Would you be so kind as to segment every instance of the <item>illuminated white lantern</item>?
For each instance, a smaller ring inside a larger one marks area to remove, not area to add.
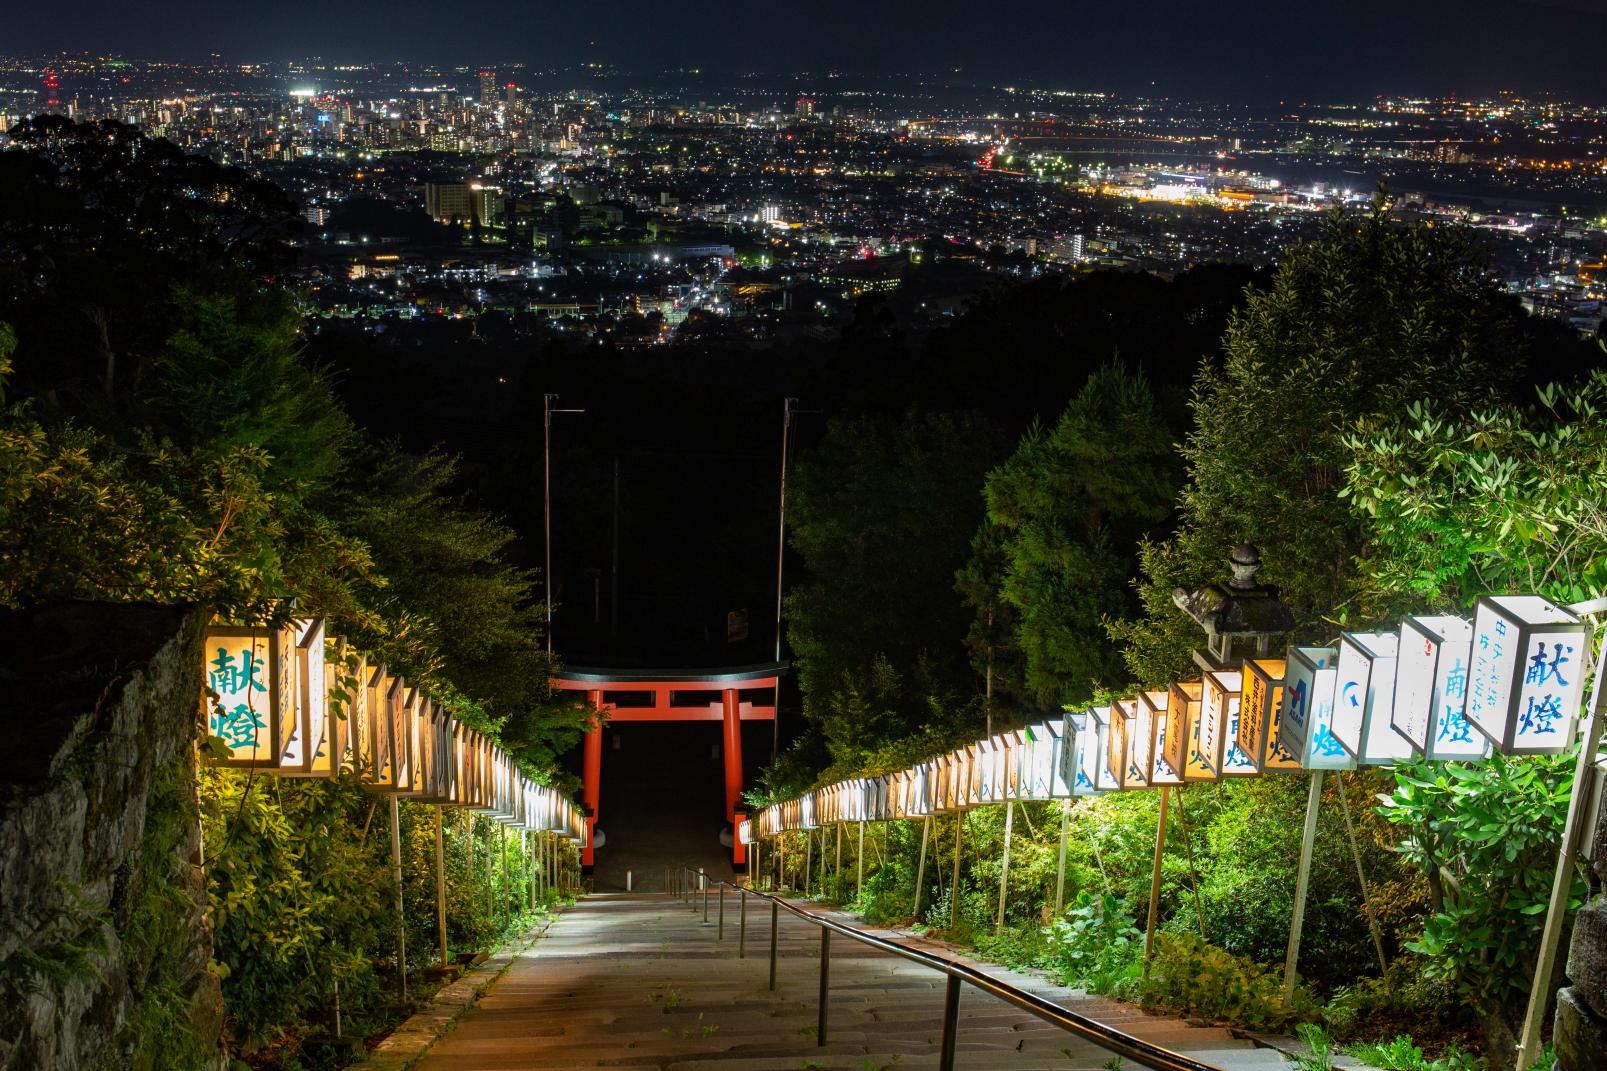
[[[208,688],[214,693],[207,716],[207,731],[230,749],[228,758],[208,760],[215,765],[269,769],[279,766],[291,735],[297,730],[295,710],[299,691],[297,646],[298,628],[294,623],[280,626],[245,626],[215,625],[208,628],[203,656],[203,669]]]
[[[1449,615],[1404,617],[1401,625],[1391,726],[1419,753],[1430,759],[1459,759],[1484,757],[1490,746],[1464,717],[1473,626],[1466,620]]]
[[[1218,737],[1217,750],[1209,753],[1221,777],[1239,777],[1256,775],[1259,771],[1249,754],[1239,746],[1238,740],[1242,709],[1243,671],[1223,669],[1206,673],[1203,678],[1202,724],[1214,720],[1222,727]]]
[[[1150,757],[1148,783],[1152,786],[1162,786],[1182,783],[1181,774],[1166,761],[1164,750],[1170,695],[1170,690],[1143,690],[1137,696],[1138,706],[1150,723],[1148,742],[1138,741]]]
[[[1341,745],[1362,765],[1387,765],[1412,759],[1412,748],[1391,727],[1399,634],[1391,632],[1356,633],[1346,632],[1340,637],[1332,730]]]
[[[1039,723],[1029,725],[1021,731],[1022,741],[1019,781],[1019,798],[1029,800],[1048,800],[1052,798],[1054,775],[1054,749],[1053,738],[1047,725]]]
[[[873,817],[877,820],[884,820],[892,817],[891,798],[891,779],[886,775],[873,780],[872,785],[874,793],[874,810]]]
[[[1102,793],[1120,789],[1119,767],[1113,769],[1111,765],[1112,758],[1110,745],[1111,725],[1111,712],[1109,707],[1096,707],[1089,710],[1092,737],[1093,773],[1096,788]]]
[[[1288,650],[1279,726],[1280,744],[1299,758],[1303,769],[1353,769],[1356,761],[1339,743],[1332,731],[1338,652],[1336,647],[1297,647]]]
[[[1050,777],[1050,799],[1064,799],[1071,797],[1071,783],[1066,779],[1065,772],[1064,755],[1066,751],[1064,718],[1055,718],[1040,724],[1048,732]]]
[[[1579,618],[1538,596],[1486,596],[1479,598],[1475,613],[1465,715],[1468,721],[1503,754],[1558,754],[1570,749],[1583,683],[1588,667],[1586,626]]]
[[[1074,759],[1072,788],[1075,796],[1098,795],[1097,771],[1101,764],[1097,723],[1092,710],[1085,710],[1068,715],[1066,721],[1066,737],[1068,748]]]

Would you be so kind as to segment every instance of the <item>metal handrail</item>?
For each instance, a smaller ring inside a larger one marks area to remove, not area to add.
[[[959,962],[877,936],[797,906],[787,900],[712,877],[701,871],[682,865],[669,893],[689,902],[701,891],[705,923],[708,919],[708,893],[710,884],[719,888],[721,919],[725,887],[741,894],[741,941],[739,959],[745,949],[746,897],[751,895],[771,902],[769,989],[776,987],[778,909],[782,909],[821,928],[820,1003],[816,1045],[826,1045],[830,934],[834,933],[947,975],[940,1070],[953,1071],[961,981],[969,984],[1084,1039],[1156,1071],[1223,1071],[1220,1067],[1197,1060],[1133,1036]],[[689,875],[696,880],[696,886],[684,879]]]

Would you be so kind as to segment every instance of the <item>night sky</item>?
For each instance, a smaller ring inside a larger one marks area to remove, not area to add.
[[[189,0],[140,5],[118,0],[79,0],[66,18],[61,7],[41,3],[7,4],[2,48],[13,55],[61,50],[117,53],[135,59],[201,59],[214,52],[232,62],[320,57],[329,62],[395,60],[477,65],[516,62],[557,66],[592,60],[643,72],[690,65],[721,72],[959,72],[977,81],[1255,101],[1353,99],[1389,92],[1481,93],[1503,88],[1550,91],[1588,100],[1607,100],[1607,0],[1411,0],[1320,5],[1291,0],[1108,0],[1102,4],[1048,0],[825,0],[787,4],[626,0],[609,3],[444,3],[439,0],[341,1],[297,0],[251,4]]]

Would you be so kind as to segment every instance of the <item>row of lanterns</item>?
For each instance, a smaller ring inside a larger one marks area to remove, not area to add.
[[[765,809],[741,827],[743,841],[847,821],[914,818],[1009,800],[1045,800],[1299,770],[1341,770],[1417,759],[1478,759],[1490,755],[1558,754],[1570,749],[1586,666],[1587,626],[1579,617],[1536,595],[1481,596],[1471,620],[1449,615],[1407,616],[1393,632],[1345,632],[1333,646],[1291,646],[1283,658],[1252,658],[1171,685],[983,739],[892,775],[843,781]]]
[[[373,791],[415,801],[474,809],[516,829],[552,831],[575,842],[584,839],[583,813],[556,791],[522,776],[510,757],[486,736],[451,717],[431,695],[351,648],[343,638],[329,636],[321,618],[275,625],[212,625],[207,629],[202,668],[212,694],[206,727],[228,748],[228,756],[209,759],[214,765],[247,768],[280,776],[333,778],[352,771]]]

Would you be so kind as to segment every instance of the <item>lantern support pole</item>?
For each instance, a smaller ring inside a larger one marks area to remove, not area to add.
[[[509,859],[509,840],[507,827],[499,824],[500,831],[502,870],[502,901],[505,926],[511,924],[512,907],[511,892],[511,869]]]
[[[1285,1005],[1292,1005],[1297,979],[1298,959],[1316,830],[1325,771],[1317,770],[1312,772],[1304,825],[1291,924],[1284,974],[1283,998]]]
[[[1589,785],[1603,735],[1603,724],[1607,717],[1607,689],[1603,689],[1603,677],[1607,670],[1607,642],[1597,657],[1590,706],[1581,733],[1572,789],[1547,912],[1529,998],[1519,1038],[1514,1071],[1527,1071],[1541,1055],[1540,1035],[1544,1014],[1551,997],[1550,987],[1575,874],[1578,845],[1584,831],[1581,827],[1590,818],[1586,813],[1591,794]],[[1569,607],[1575,614],[1598,614],[1607,609],[1607,600]],[[1593,631],[1587,634],[1587,646],[1594,638]]]
[[[833,874],[840,888],[841,878],[841,863],[843,823],[839,821],[836,825],[836,837],[835,860]]]
[[[1153,952],[1153,944],[1157,926],[1169,795],[1169,787],[1164,785],[1160,789],[1160,801],[1154,850],[1148,914],[1144,951],[1144,973],[1147,978]]]
[[[1005,914],[1013,824],[1014,800],[1008,800],[1004,833],[1004,843],[996,924],[996,933],[1002,933]]]
[[[953,872],[951,896],[951,912],[950,927],[951,931],[957,928],[958,895],[960,875],[961,847],[964,822],[964,812],[956,812],[956,833],[953,860]]]
[[[1340,773],[1338,786],[1342,813],[1350,849],[1356,869],[1368,919],[1369,927],[1382,973],[1387,972],[1387,964],[1375,908],[1365,874],[1348,804],[1348,792],[1344,776]]]
[[[1070,799],[1061,800],[1061,824],[1059,842],[1056,887],[1054,906],[1054,916],[1058,919],[1064,906],[1065,873],[1071,803]]]
[[[862,890],[864,866],[864,845],[865,823],[862,819],[858,825],[858,848],[856,854],[856,881],[855,892],[857,897]]]
[[[1198,875],[1188,829],[1182,784],[1176,787],[1176,796],[1179,813],[1180,829],[1183,835],[1186,858],[1189,866],[1190,881],[1195,901],[1198,926],[1202,940],[1206,940],[1205,919],[1199,889]],[[1104,876],[1104,869],[1098,855],[1096,841],[1095,845],[1096,859]],[[1107,877],[1106,882],[1108,891],[1109,885]]]
[[[397,795],[391,794],[390,801],[392,870],[396,889],[396,905],[398,913],[398,973],[401,999],[405,1002],[407,988],[405,923],[403,894],[399,803]]]
[[[434,809],[435,884],[438,931],[438,947],[440,963],[444,969],[448,962],[444,868],[444,849],[443,810],[442,805],[436,804]]]
[[[924,875],[931,824],[931,815],[923,817],[922,834],[915,888],[913,915],[918,920],[920,916],[920,908],[924,882]]]
[[[776,885],[778,889],[783,888],[786,881],[785,832],[777,836],[778,847],[777,860]]]
[[[803,876],[803,892],[806,898],[809,893],[810,877],[812,866],[812,848],[814,836],[813,831],[805,829],[806,841],[806,855]]]

